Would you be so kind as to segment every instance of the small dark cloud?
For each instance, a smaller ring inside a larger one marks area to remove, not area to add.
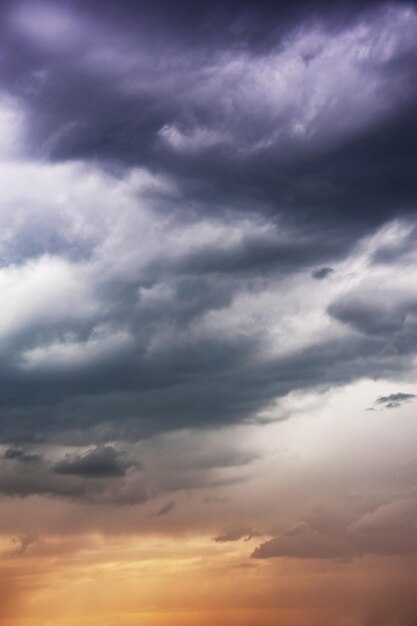
[[[158,509],[158,510],[153,517],[157,518],[162,517],[170,513],[174,508],[176,504],[177,503],[173,500],[167,502]]]
[[[329,307],[328,312],[335,319],[361,333],[368,335],[389,338],[401,337],[405,339],[404,344],[415,345],[415,315],[417,311],[417,302],[411,299],[403,300],[395,292],[375,293],[373,298],[369,298],[365,286],[361,292],[347,294],[336,301]]]
[[[382,396],[376,399],[374,403],[374,406],[389,409],[399,408],[402,404],[407,403],[417,397],[415,394],[412,394],[399,392],[386,396]],[[368,407],[365,411],[375,411],[380,409],[373,407]]]
[[[312,275],[312,277],[316,279],[317,280],[322,280],[324,279],[332,273],[335,271],[332,268],[328,267],[324,267],[313,270]]]
[[[416,398],[417,397],[415,394],[403,393],[402,392],[391,394],[387,396],[382,396],[378,398],[374,403],[379,406],[382,405],[389,409],[396,408],[400,406],[404,403],[406,403]]]
[[[20,448],[8,448],[4,453],[4,458],[8,460],[16,460],[23,463],[38,463],[42,461],[42,456],[38,454],[26,452],[26,451]]]
[[[213,541],[220,543],[238,541],[244,539],[246,542],[261,535],[250,527],[243,526],[245,527],[239,527],[228,530],[213,539]]]
[[[24,455],[24,453],[22,449],[16,448],[10,448],[5,451],[4,456],[5,459],[21,459]]]
[[[84,455],[70,455],[58,462],[53,467],[53,471],[57,474],[79,476],[87,478],[103,478],[124,476],[127,470],[132,464],[125,460],[122,453],[110,446],[99,447],[99,446]]]
[[[23,497],[35,495],[62,497],[90,504],[101,503],[128,505],[141,503],[149,500],[145,480],[139,463],[128,461],[122,453],[118,453],[110,446],[104,446],[114,452],[98,447],[91,452],[69,455],[53,466],[42,456],[37,463],[21,462],[22,456],[13,454],[13,459],[0,458],[0,494],[15,497]],[[132,469],[127,475],[127,467]]]

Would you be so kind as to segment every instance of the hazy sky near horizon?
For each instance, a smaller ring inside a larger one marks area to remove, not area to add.
[[[416,256],[416,5],[411,2],[294,2],[126,0],[5,0],[0,13],[0,626],[318,626],[415,626],[416,476],[417,337]]]

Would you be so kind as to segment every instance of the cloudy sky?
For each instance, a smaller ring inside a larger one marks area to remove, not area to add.
[[[417,424],[416,175],[416,4],[409,2],[269,2],[245,0],[3,0],[0,15],[0,626],[363,626],[415,626]]]

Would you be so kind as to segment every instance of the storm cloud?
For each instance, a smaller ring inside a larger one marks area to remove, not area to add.
[[[59,461],[53,466],[53,470],[56,474],[69,475],[98,478],[103,477],[124,476],[127,469],[133,464],[123,460],[121,453],[117,451],[111,446],[102,446],[94,449],[81,456],[80,455],[70,456],[70,455]]]
[[[399,378],[409,372],[415,356],[416,303],[412,293],[412,272],[397,285],[398,264],[411,267],[412,214],[415,208],[415,90],[412,78],[416,51],[414,30],[417,19],[414,4],[373,2],[347,7],[345,3],[298,3],[273,7],[270,3],[184,3],[176,9],[162,0],[145,6],[134,3],[24,2],[4,2],[1,9],[0,122],[7,130],[2,141],[0,267],[0,349],[3,366],[0,375],[0,440],[9,446],[8,458],[29,462],[19,446],[41,444],[99,447],[57,460],[51,474],[72,479],[124,478],[132,468],[113,446],[117,442],[129,443],[170,431],[214,428],[259,421],[288,394],[315,389],[321,391],[365,378]],[[223,468],[237,461],[222,459]],[[408,254],[400,254],[399,240]]]

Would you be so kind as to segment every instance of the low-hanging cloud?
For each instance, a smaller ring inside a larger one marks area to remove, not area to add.
[[[382,556],[407,555],[417,552],[417,543],[415,537],[416,530],[415,517],[413,513],[415,507],[414,496],[395,500],[382,505],[351,522],[338,523],[330,517],[326,520],[318,523],[313,520],[300,522],[283,534],[263,543],[254,550],[251,558],[258,559],[281,558],[287,557],[301,559],[340,559],[360,557],[370,553]]]
[[[118,476],[124,476],[128,468],[132,466],[132,463],[123,459],[123,455],[114,448],[110,446],[97,447],[83,455],[68,455],[53,466],[53,470],[56,474],[80,476],[87,478],[104,478]]]

